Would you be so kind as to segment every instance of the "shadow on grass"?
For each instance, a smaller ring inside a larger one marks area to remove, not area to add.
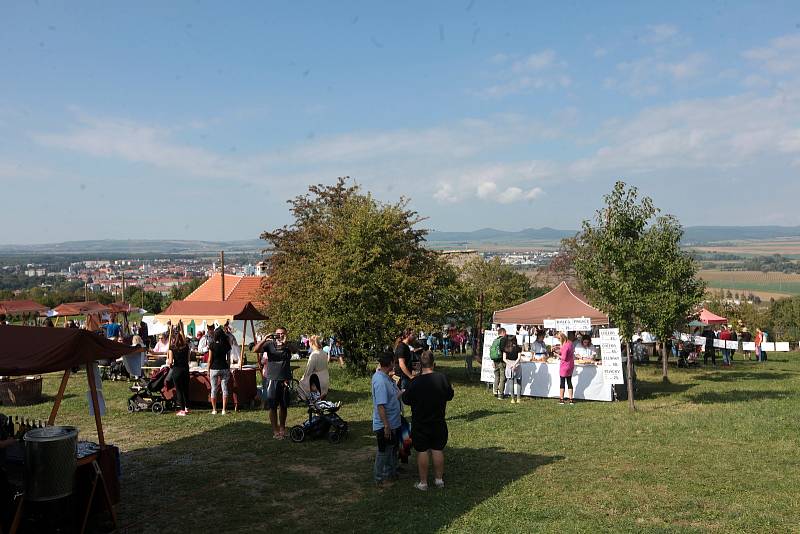
[[[790,398],[790,394],[784,391],[770,390],[759,391],[745,390],[732,390],[724,392],[706,392],[690,395],[688,397],[689,401],[696,404],[728,403]]]
[[[497,415],[501,415],[515,412],[511,410],[490,410],[483,409],[479,410],[476,410],[472,412],[447,418],[452,421],[459,420],[463,420],[466,422],[471,422],[487,417]]]
[[[206,431],[146,448],[122,452],[121,503],[119,507],[119,532],[245,532],[271,530],[330,532],[434,532],[450,524],[521,478],[564,457],[510,452],[494,448],[445,448],[447,489],[423,493],[413,488],[416,470],[414,456],[397,483],[388,489],[376,490],[372,481],[372,471],[376,448],[369,421],[359,421],[352,424],[351,437],[335,446],[322,439],[300,443],[272,440],[268,424],[249,421],[236,421]],[[175,418],[180,432],[192,431],[191,419]],[[214,501],[213,513],[206,513],[209,497]]]
[[[697,376],[698,380],[718,382],[733,382],[745,380],[781,380],[790,378],[793,373],[786,372],[752,371],[737,371],[736,369],[723,372],[715,372],[710,374]]]
[[[658,381],[650,381],[638,380],[638,394],[637,398],[642,400],[658,398],[684,392],[696,386],[695,382],[678,383]]]

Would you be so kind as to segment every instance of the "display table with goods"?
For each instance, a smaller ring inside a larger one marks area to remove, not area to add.
[[[3,506],[11,505],[11,522],[3,531],[13,533],[21,529],[32,532],[61,530],[85,532],[94,511],[107,510],[114,526],[116,522],[114,507],[119,501],[119,450],[105,441],[101,417],[105,410],[96,362],[101,359],[116,359],[140,350],[107,339],[85,330],[66,328],[0,326],[0,346],[5,347],[0,357],[0,376],[25,376],[64,371],[48,421],[6,420],[0,426],[3,436],[17,438],[18,442],[6,450],[7,467],[16,464],[20,475],[13,503],[2,502]],[[97,434],[97,443],[78,441],[78,428],[55,426],[55,421],[71,372],[76,366],[86,369],[90,414],[94,417]]]
[[[560,378],[559,374],[560,364],[557,358],[549,358],[548,361],[520,361],[521,377],[521,392],[523,396],[558,398],[559,394]],[[600,365],[593,363],[580,363],[576,361],[572,377],[575,399],[602,401],[613,401],[612,386],[605,383]],[[510,395],[512,391],[512,382],[509,378],[506,382],[505,394]]]
[[[230,380],[228,386],[230,398],[236,411],[241,407],[251,407],[257,396],[257,380],[258,368],[245,366],[244,368],[231,368]],[[197,404],[205,404],[210,402],[211,383],[207,369],[196,367],[191,367],[190,372],[189,389],[188,394],[190,403]],[[167,387],[166,382],[162,392],[165,400],[171,400],[175,394],[175,387]],[[218,401],[221,401],[221,386],[218,390]]]

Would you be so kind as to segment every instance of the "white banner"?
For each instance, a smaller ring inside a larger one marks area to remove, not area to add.
[[[517,327],[516,324],[500,323],[500,328],[505,329],[507,335],[516,335],[517,331]]]
[[[718,339],[714,338],[716,339],[713,339],[713,347],[716,348],[722,348],[722,349],[726,348],[725,344],[725,340]]]
[[[790,350],[790,343],[788,342],[776,342],[775,345],[775,351],[778,352],[789,352]]]
[[[591,318],[560,318],[558,319],[544,319],[543,324],[544,328],[557,330],[562,332],[577,331],[587,331],[591,330]]]
[[[726,340],[725,344],[725,348],[727,349],[738,350],[738,341],[736,341]]]
[[[770,352],[774,352],[775,350],[775,343],[769,342],[763,342],[759,345],[762,351]]]
[[[494,382],[494,366],[490,356],[490,350],[492,344],[498,336],[497,331],[491,330],[486,330],[484,333],[484,341],[482,349],[481,372],[481,381],[486,382]]]
[[[756,342],[742,342],[742,350],[745,351],[754,351],[756,350],[755,343]]]
[[[624,382],[619,331],[616,327],[611,329],[599,329],[603,376],[605,384],[623,384]]]

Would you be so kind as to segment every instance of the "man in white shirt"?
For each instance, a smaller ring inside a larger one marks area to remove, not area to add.
[[[197,357],[198,361],[208,361],[207,358],[213,340],[214,324],[208,326],[206,333],[200,340],[198,344],[197,351]]]

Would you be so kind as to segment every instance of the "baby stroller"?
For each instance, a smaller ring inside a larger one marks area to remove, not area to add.
[[[164,367],[155,372],[149,380],[141,378],[133,385],[129,388],[133,393],[128,401],[128,412],[130,413],[149,410],[157,414],[163,413],[167,409],[172,409],[172,401],[165,399],[161,393],[170,368]]]
[[[290,437],[292,441],[297,443],[302,442],[307,438],[320,438],[326,435],[329,442],[333,444],[339,443],[348,433],[348,425],[336,412],[340,409],[341,403],[334,404],[326,401],[321,401],[308,399],[308,419],[300,425],[293,426],[290,430]]]
[[[114,381],[121,380],[126,380],[131,377],[122,361],[113,361],[108,366],[103,368],[101,375],[101,379]]]

